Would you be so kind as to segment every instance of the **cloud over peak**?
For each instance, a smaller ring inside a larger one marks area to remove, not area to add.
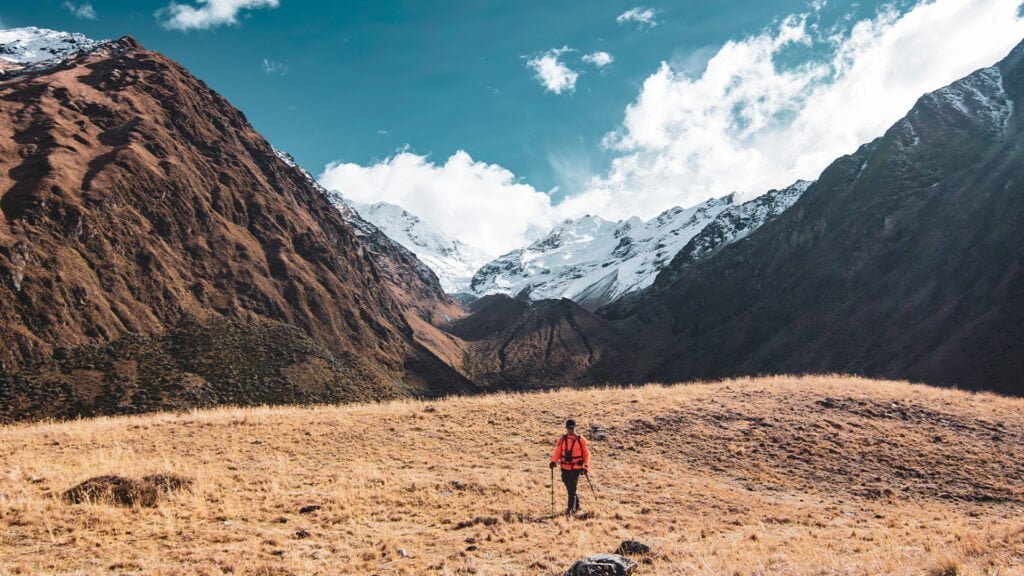
[[[527,60],[527,67],[533,70],[536,78],[547,91],[557,94],[574,91],[579,72],[568,67],[560,58],[565,53],[575,51],[567,46],[560,48],[551,49]]]
[[[423,156],[404,150],[381,162],[370,166],[339,162],[328,164],[318,178],[322,185],[360,203],[389,202],[400,206],[453,237],[480,248],[493,257],[526,244],[549,230],[555,222],[549,196],[518,180],[512,172],[498,165],[477,161],[464,151],[457,151],[442,164],[436,164]]]
[[[156,16],[162,26],[169,29],[185,31],[196,29],[200,30],[213,28],[224,25],[232,25],[237,23],[239,13],[243,10],[261,8],[275,8],[279,6],[279,0],[198,0],[198,6],[173,2],[156,12]]]

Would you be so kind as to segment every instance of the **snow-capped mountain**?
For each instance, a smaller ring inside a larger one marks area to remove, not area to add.
[[[471,292],[479,296],[498,293],[513,295],[528,294],[531,299],[568,298],[590,309],[595,309],[624,295],[650,286],[659,273],[697,237],[701,242],[691,250],[695,258],[703,258],[725,245],[740,240],[768,220],[792,205],[810,183],[801,181],[785,189],[770,192],[754,200],[738,205],[732,195],[708,200],[690,208],[672,208],[647,222],[636,217],[615,223],[592,215],[566,221],[529,246],[506,254],[484,265],[472,278]]]
[[[21,71],[42,69],[56,65],[70,58],[92,50],[106,42],[104,41],[95,41],[81,34],[58,31],[34,27],[25,27],[21,28],[0,29],[0,75]]]
[[[732,205],[722,212],[689,241],[675,256],[657,279],[658,283],[670,281],[676,273],[697,263],[728,245],[743,239],[766,222],[786,210],[805,192],[812,182],[806,181],[798,181],[789,187],[779,190],[773,190],[745,203]]]
[[[478,248],[450,238],[397,205],[381,202],[370,204],[361,204],[346,198],[338,192],[326,189],[307,171],[297,164],[290,154],[274,148],[274,154],[287,165],[297,168],[313,186],[333,204],[347,221],[363,236],[372,240],[371,244],[379,243],[381,239],[372,237],[384,236],[389,241],[410,252],[437,277],[444,292],[454,294],[467,291],[472,274],[488,260],[488,256]]]
[[[397,205],[384,202],[380,202],[368,205],[349,202],[362,217],[376,226],[386,235],[412,252],[437,274],[442,286],[446,292],[453,294],[468,291],[471,279],[476,271],[490,259],[481,249],[448,236]]]

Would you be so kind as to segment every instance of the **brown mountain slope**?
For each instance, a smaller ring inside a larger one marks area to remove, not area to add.
[[[746,239],[693,267],[666,274],[629,314],[610,308],[605,315],[639,325],[636,332],[653,344],[639,360],[650,379],[668,380],[748,374],[835,371],[974,387],[1024,395],[1024,153],[1024,124],[1019,113],[1024,105],[1024,44],[1002,62],[921,98],[908,115],[880,138],[832,164],[791,208]]]
[[[184,321],[230,318],[245,322],[276,322],[296,327],[330,353],[358,355],[369,363],[383,387],[407,377],[406,365],[426,366],[438,390],[462,390],[469,384],[419,344],[407,318],[411,307],[401,300],[415,300],[417,314],[456,309],[437,287],[433,275],[402,269],[421,265],[401,250],[372,242],[347,222],[300,170],[279,158],[239,111],[174,62],[125,38],[53,69],[0,82],[0,367],[9,372],[50,356],[56,348],[105,344],[129,333],[155,337]],[[386,251],[387,262],[372,256]]]
[[[570,300],[543,300],[531,302],[500,295],[482,297],[470,306],[471,314],[447,326],[446,330],[466,343],[463,370],[482,386],[512,389],[625,382],[629,376],[624,359],[629,357],[630,343],[608,322]]]

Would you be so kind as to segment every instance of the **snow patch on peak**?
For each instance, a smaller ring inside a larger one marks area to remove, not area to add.
[[[927,94],[922,98],[952,109],[969,118],[979,121],[989,128],[1005,132],[1013,111],[1013,103],[1004,88],[1002,74],[998,66],[992,66],[980,70],[943,88]]]
[[[445,292],[452,294],[468,291],[471,278],[476,270],[490,259],[481,249],[448,236],[397,205],[384,202],[371,204],[350,203],[363,218],[373,224],[387,236],[413,253],[436,274]]]
[[[91,51],[107,42],[93,40],[81,34],[58,31],[35,27],[0,29],[0,74],[27,69],[37,70],[56,65],[64,61],[86,52]]]
[[[770,191],[745,203],[731,205],[721,212],[677,253],[665,274],[666,278],[659,278],[659,282],[665,281],[676,273],[705,259],[727,246],[744,239],[764,224],[790,207],[802,196],[813,182],[800,180],[786,188]]]
[[[597,216],[586,216],[559,224],[547,235],[528,246],[508,253],[482,267],[473,277],[471,288],[473,293],[480,296],[497,293],[513,295],[528,293],[531,299],[569,298],[593,309],[627,293],[647,287],[653,282],[658,273],[690,239],[732,203],[731,196],[709,200],[690,208],[672,208],[646,222],[635,217],[614,223]]]
[[[299,168],[294,158],[288,153],[275,147],[271,146],[272,149],[275,155],[276,156],[287,165],[294,168]],[[308,172],[300,168],[307,176],[310,176]]]

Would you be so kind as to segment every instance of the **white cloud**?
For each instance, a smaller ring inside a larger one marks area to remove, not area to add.
[[[614,61],[614,57],[609,53],[601,51],[597,51],[583,56],[582,61],[593,65],[598,68],[602,68],[610,64]]]
[[[627,107],[622,127],[605,138],[605,145],[618,154],[607,173],[593,179],[585,191],[566,200],[558,209],[568,214],[598,213],[605,217],[652,216],[676,204],[685,206],[734,191],[749,197],[802,178],[814,179],[835,158],[876,137],[907,112],[918,97],[999,60],[1024,36],[1024,20],[1019,16],[1020,0],[924,0],[903,14],[887,7],[872,19],[858,22],[844,32],[818,30],[805,15],[791,16],[763,34],[724,44],[697,78],[664,64],[646,80],[636,101]],[[828,57],[788,68],[779,63],[780,55],[794,49],[808,50],[827,48]]]
[[[384,201],[399,205],[449,235],[480,248],[493,257],[526,244],[549,230],[554,223],[554,213],[548,195],[518,181],[514,174],[501,166],[475,161],[464,151],[455,152],[443,165],[435,164],[424,157],[405,150],[379,163],[365,167],[357,164],[336,162],[328,165],[318,179],[322,185],[360,203]]]
[[[69,0],[65,0],[63,5],[65,9],[72,13],[76,18],[81,19],[94,20],[97,18],[97,14],[91,3],[87,1],[80,4],[75,4]]]
[[[527,67],[533,70],[536,78],[547,91],[557,94],[574,91],[579,72],[573,70],[559,60],[562,54],[574,51],[567,46],[562,48],[552,49],[527,60]]]
[[[656,15],[656,11],[650,8],[646,8],[638,6],[630,9],[617,16],[616,20],[619,24],[623,24],[631,22],[635,22],[639,28],[648,27],[653,27],[657,25]]]
[[[177,3],[172,1],[169,5],[157,11],[156,15],[162,26],[166,28],[184,31],[195,29],[207,29],[223,25],[237,24],[238,13],[245,9],[268,8],[277,8],[280,0],[198,0],[198,6]]]
[[[262,61],[262,66],[266,75],[287,75],[289,71],[289,68],[286,64],[265,58]]]

